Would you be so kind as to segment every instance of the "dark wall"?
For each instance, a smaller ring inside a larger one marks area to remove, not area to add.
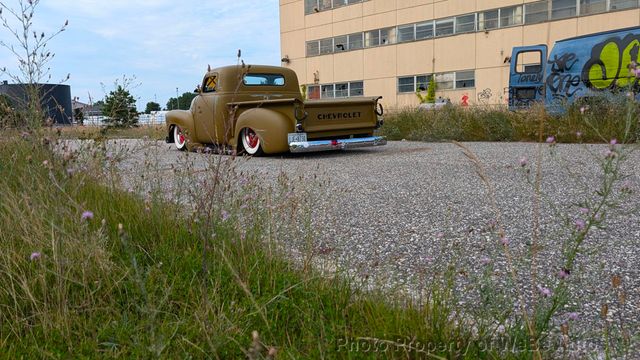
[[[46,114],[53,119],[54,123],[59,124],[72,124],[72,108],[71,91],[70,86],[66,85],[50,84],[38,84],[42,101],[42,107]],[[0,84],[0,93],[8,96],[12,103],[17,109],[22,108],[27,104],[26,85],[22,84]]]

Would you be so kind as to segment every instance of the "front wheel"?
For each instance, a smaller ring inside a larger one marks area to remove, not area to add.
[[[241,132],[242,145],[245,152],[250,155],[258,156],[263,154],[260,138],[254,130],[250,128],[244,128]]]
[[[176,148],[181,151],[186,150],[186,145],[187,141],[185,136],[182,130],[179,126],[175,125],[173,128],[173,135],[174,143]]]

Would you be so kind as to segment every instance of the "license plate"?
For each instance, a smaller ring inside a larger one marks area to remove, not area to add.
[[[288,133],[288,143],[290,144],[292,143],[307,142],[307,133]]]

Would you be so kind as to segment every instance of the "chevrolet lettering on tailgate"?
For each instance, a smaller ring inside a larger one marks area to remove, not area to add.
[[[359,118],[363,115],[362,114],[361,112],[352,112],[348,113],[337,113],[319,114],[318,117],[319,120],[329,120],[344,119],[348,119]]]

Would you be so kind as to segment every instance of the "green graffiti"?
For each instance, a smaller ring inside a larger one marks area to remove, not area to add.
[[[588,87],[600,90],[628,87],[637,85],[637,79],[631,69],[636,67],[632,63],[638,64],[640,57],[640,35],[633,34],[629,34],[622,39],[618,38],[612,38],[600,43],[593,47],[592,51],[591,58],[586,64],[583,70],[582,77]]]
[[[640,47],[640,40],[634,39],[625,49],[622,53],[621,66],[619,77],[617,81],[617,86],[621,87],[625,87],[631,85],[636,81],[635,74],[630,74],[629,70],[631,68],[630,64],[633,62],[637,64],[639,59],[638,56],[638,50]],[[635,50],[635,56],[633,55]],[[625,75],[625,69],[627,73]]]
[[[593,86],[598,89],[604,89],[610,87],[619,72],[619,48],[615,42],[611,42],[604,46],[598,57],[600,61],[592,65],[589,70],[589,80]]]

